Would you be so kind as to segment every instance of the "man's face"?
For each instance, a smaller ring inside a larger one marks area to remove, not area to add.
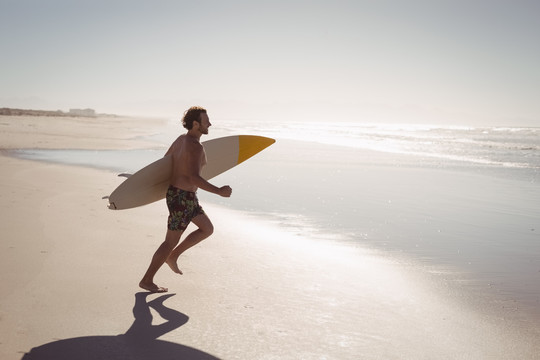
[[[200,116],[200,122],[199,131],[203,134],[208,134],[208,130],[211,125],[208,115],[205,113],[201,113]]]

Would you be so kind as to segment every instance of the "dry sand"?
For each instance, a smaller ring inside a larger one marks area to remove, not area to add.
[[[136,286],[165,233],[166,209],[163,202],[127,211],[109,211],[101,197],[111,192],[120,182],[111,172],[23,160],[0,156],[1,245],[0,266],[3,281],[0,293],[0,359],[13,359],[365,359],[535,359],[540,352],[539,334],[502,314],[495,316],[468,305],[462,296],[397,262],[367,250],[289,232],[251,216],[208,205],[204,208],[215,223],[215,234],[181,257],[182,277],[165,268],[159,271],[155,282],[171,289],[168,295],[143,293]],[[104,148],[124,148],[141,147],[149,144],[130,139],[134,134],[125,132],[131,126],[119,120],[113,124],[101,119],[90,126],[78,120],[38,118],[26,119],[22,128],[18,118],[0,118],[0,140],[3,147]],[[140,123],[138,134],[156,130]],[[99,121],[103,125],[103,138],[99,132]]]
[[[124,149],[143,148],[155,146],[152,142],[136,139],[140,136],[147,136],[156,133],[160,126],[166,125],[166,121],[161,119],[150,119],[123,117],[90,118],[86,117],[56,117],[6,116],[0,116],[0,148],[5,149],[35,148],[46,149]]]

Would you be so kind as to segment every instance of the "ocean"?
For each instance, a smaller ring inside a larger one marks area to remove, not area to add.
[[[220,124],[218,128],[211,127],[212,134],[206,139],[240,133],[263,135],[282,140],[290,140],[336,146],[353,149],[361,149],[393,154],[410,155],[410,159],[421,160],[423,165],[445,167],[451,166],[464,167],[479,166],[484,170],[495,169],[523,169],[519,176],[524,175],[525,179],[534,182],[539,180],[540,164],[540,128],[524,127],[478,127],[401,124],[374,124],[338,122],[329,124],[314,122],[294,122],[266,124],[254,122],[239,122],[230,121]],[[171,120],[166,128],[145,138],[156,142],[156,152],[169,145],[183,129],[176,125],[177,120]],[[109,162],[107,156],[98,161],[92,160],[92,152],[80,151],[76,157],[68,156],[67,162],[77,162],[77,157],[82,157],[81,163],[112,169],[125,168],[126,165],[119,166],[115,158]],[[147,161],[156,155],[150,152],[140,160]],[[131,161],[126,167],[137,166],[144,163]],[[38,158],[46,155],[37,150],[32,156]],[[54,149],[46,154],[56,158]],[[111,151],[110,156],[120,153]],[[517,172],[512,172],[510,176],[516,176]]]
[[[230,121],[216,121],[207,139],[236,134],[247,134],[268,136],[277,139],[276,143],[250,160],[212,180],[218,186],[228,184],[233,188],[233,197],[225,199],[200,191],[201,204],[211,203],[262,218],[288,231],[327,241],[341,242],[347,246],[366,248],[414,267],[472,293],[493,298],[495,303],[505,307],[513,307],[540,322],[540,128],[522,127],[478,127],[394,124],[364,124],[352,122],[315,123],[311,122],[266,123]],[[13,153],[20,157],[108,169],[111,173],[133,172],[163,155],[169,145],[184,129],[172,120],[163,130],[145,138],[155,142],[155,148],[123,151],[101,150],[20,150]]]

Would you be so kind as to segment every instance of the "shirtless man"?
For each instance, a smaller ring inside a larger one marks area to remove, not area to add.
[[[206,156],[204,148],[200,142],[202,134],[208,134],[208,130],[211,125],[206,110],[200,107],[192,107],[184,113],[183,125],[188,131],[175,140],[165,155],[172,155],[173,165],[171,183],[167,191],[166,199],[169,210],[168,227],[165,240],[156,251],[149,267],[139,284],[141,288],[153,292],[168,292],[167,288],[157,286],[153,279],[159,268],[166,262],[175,273],[183,274],[177,265],[177,259],[185,251],[211,235],[213,231],[213,225],[199,204],[196,194],[198,188],[226,197],[231,197],[232,189],[228,186],[216,187],[201,177],[201,171],[206,162]],[[181,236],[191,221],[199,228],[192,232],[178,245]]]

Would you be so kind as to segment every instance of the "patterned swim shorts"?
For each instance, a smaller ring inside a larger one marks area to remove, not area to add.
[[[204,210],[199,204],[196,193],[183,190],[170,185],[167,191],[166,200],[169,211],[168,224],[168,229],[175,231],[184,231],[195,216],[204,214]]]

